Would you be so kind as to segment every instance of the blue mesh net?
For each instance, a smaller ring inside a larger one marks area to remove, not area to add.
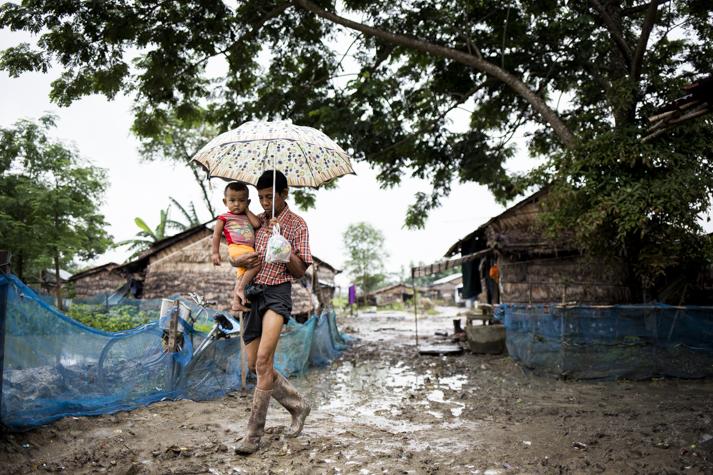
[[[194,325],[181,319],[180,324],[183,328],[180,351],[171,354],[165,351],[164,333],[158,321],[161,300],[121,300],[118,305],[131,305],[151,316],[151,322],[128,331],[114,332],[101,331],[77,322],[46,303],[32,290],[12,275],[0,275],[0,296],[6,288],[6,306],[0,310],[4,323],[4,332],[1,421],[8,427],[19,429],[40,425],[67,416],[94,415],[132,409],[161,400],[186,398],[197,400],[216,398],[241,387],[240,341],[238,337],[213,340],[201,351],[194,354],[208,336],[195,328],[199,323],[212,326],[214,311],[184,299],[180,300],[192,309],[192,316],[198,317]],[[286,376],[303,372],[314,362],[313,355],[316,347],[320,365],[329,363],[340,354],[346,340],[338,331],[334,313],[329,313],[300,324],[291,319],[280,339],[275,356],[275,367]],[[98,305],[111,310],[105,303]]]
[[[649,305],[584,306],[535,305],[501,304],[496,311],[496,317],[502,320],[506,329],[506,342],[509,354],[525,366],[539,372],[581,379],[643,379],[662,376],[688,378],[699,378],[713,375],[713,307]]]
[[[311,365],[316,366],[325,366],[330,364],[340,354],[340,350],[336,349],[335,343],[332,339],[332,335],[330,329],[329,318],[327,314],[317,317],[314,332],[313,343],[310,349],[309,360]]]

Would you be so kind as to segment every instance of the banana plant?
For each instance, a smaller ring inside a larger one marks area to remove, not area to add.
[[[191,201],[188,206],[185,207],[181,204],[173,197],[169,197],[170,203],[176,207],[184,218],[183,222],[175,220],[168,220],[168,225],[174,229],[181,231],[185,231],[201,224],[201,222],[198,216],[194,203]]]
[[[128,260],[136,258],[144,251],[151,247],[155,243],[168,237],[166,233],[170,221],[168,217],[170,206],[165,209],[160,211],[160,219],[158,225],[152,230],[141,217],[136,217],[134,221],[139,230],[133,239],[124,240],[116,244],[116,247],[127,246],[132,253]]]

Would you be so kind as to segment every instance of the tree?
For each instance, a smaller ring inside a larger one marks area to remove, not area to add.
[[[127,246],[129,251],[133,251],[128,260],[136,258],[144,251],[151,247],[151,245],[168,237],[167,232],[170,222],[169,217],[170,206],[164,210],[160,210],[160,218],[158,223],[154,229],[151,229],[141,217],[135,217],[135,223],[139,230],[134,238],[122,241],[116,244],[116,247]]]
[[[380,231],[369,224],[364,222],[349,225],[343,234],[343,242],[347,257],[345,267],[358,283],[365,295],[377,287],[385,279],[384,268],[384,261],[388,255],[384,247],[384,236]]]
[[[13,268],[19,278],[24,279],[49,267],[54,268],[57,285],[58,307],[61,303],[59,270],[76,259],[89,260],[103,253],[111,243],[111,237],[106,230],[108,225],[98,210],[107,185],[104,171],[91,165],[79,157],[78,152],[49,137],[48,133],[56,124],[55,116],[45,115],[37,121],[19,120],[11,128],[0,128],[0,235],[0,247],[10,250],[14,256]]]
[[[168,225],[180,231],[185,231],[201,224],[201,222],[197,214],[195,206],[193,202],[189,202],[188,208],[180,204],[174,197],[169,197],[170,203],[178,209],[185,221],[177,221],[173,219],[168,220]]]
[[[164,160],[177,162],[189,167],[195,179],[201,190],[204,203],[211,216],[215,214],[210,198],[207,186],[208,181],[200,166],[191,160],[194,153],[198,151],[204,144],[217,135],[216,128],[204,119],[204,111],[199,109],[195,116],[178,118],[177,113],[170,113],[161,127],[149,131],[145,130],[138,134],[141,141],[140,152],[142,157],[147,160]],[[142,117],[138,115],[134,128],[145,126],[141,121]],[[179,209],[184,211],[179,204]],[[195,207],[192,212],[195,214]]]
[[[147,140],[157,140],[175,117],[185,121],[200,117],[222,131],[254,118],[281,117],[319,128],[350,148],[354,156],[379,168],[383,186],[396,186],[405,172],[432,181],[433,191],[419,193],[405,218],[409,226],[423,226],[429,211],[438,205],[455,180],[486,184],[500,201],[505,201],[532,185],[551,185],[549,224],[554,231],[564,226],[577,230],[581,246],[623,256],[630,264],[632,277],[642,289],[653,286],[662,273],[682,263],[685,246],[668,249],[664,259],[657,249],[661,242],[693,242],[701,235],[697,215],[711,204],[711,142],[702,139],[713,131],[710,119],[697,122],[643,147],[638,140],[652,111],[675,96],[696,71],[713,71],[713,30],[708,2],[701,0],[625,0],[618,2],[493,1],[409,2],[345,0],[338,12],[332,2],[246,0],[232,8],[221,2],[192,1],[159,3],[127,2],[28,3],[0,7],[0,26],[42,33],[36,47],[21,44],[3,51],[0,66],[15,77],[25,71],[46,71],[55,60],[64,68],[51,93],[53,100],[65,105],[84,95],[130,93],[136,95],[135,133]],[[543,157],[544,165],[526,177],[512,176],[505,164],[515,151],[512,138],[525,130],[531,155]],[[470,114],[470,129],[456,132],[449,127],[449,112],[466,108]],[[222,59],[225,73],[217,78],[207,74],[207,62]],[[618,174],[622,173],[627,186],[649,192],[622,193]],[[670,170],[677,176],[667,187],[657,186]],[[692,192],[685,177],[695,177],[698,188]],[[355,71],[347,70],[347,55],[357,63]],[[349,37],[349,46],[335,42],[336,37]],[[588,159],[605,156],[606,167]],[[126,59],[139,53],[132,67]],[[625,194],[627,205],[618,204]]]

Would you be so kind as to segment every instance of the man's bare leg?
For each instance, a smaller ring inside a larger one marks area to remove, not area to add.
[[[257,375],[257,387],[262,390],[271,390],[273,386],[274,376],[274,356],[284,322],[284,318],[273,310],[268,309],[263,316],[263,321],[262,334],[256,356],[255,364]]]
[[[275,351],[284,321],[282,316],[269,309],[263,316],[262,323],[262,334],[260,338],[252,341],[246,348],[250,362],[254,365],[258,378],[257,386],[254,391],[253,402],[246,435],[236,449],[237,453],[246,455],[253,453],[258,450],[261,437],[263,436],[267,410],[269,406],[274,378],[273,360]]]

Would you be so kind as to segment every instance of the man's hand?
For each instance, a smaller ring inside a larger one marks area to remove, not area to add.
[[[273,218],[270,219],[267,224],[267,232],[271,234],[272,232],[272,228],[279,223],[278,219],[273,217]]]
[[[230,262],[232,266],[237,267],[242,267],[246,269],[255,267],[259,264],[259,260],[258,255],[255,251],[251,253],[243,254],[235,258],[230,258]]]
[[[244,287],[237,285],[234,291],[235,293],[231,310],[234,312],[246,312],[250,310],[246,305],[247,301],[244,291]]]
[[[212,262],[214,266],[220,266],[220,254],[218,253],[213,253],[212,256]]]

